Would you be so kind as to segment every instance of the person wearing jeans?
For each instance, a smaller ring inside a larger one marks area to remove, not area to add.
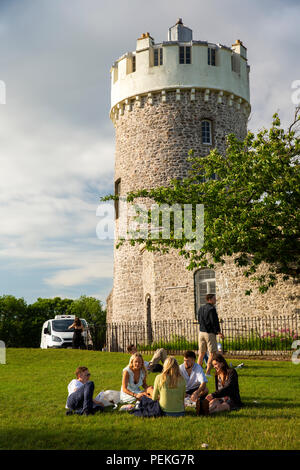
[[[68,386],[68,395],[66,407],[69,410],[65,413],[68,415],[74,412],[81,415],[84,414],[86,415],[93,414],[97,411],[103,411],[104,407],[101,402],[97,402],[96,400],[93,400],[94,382],[90,381],[90,373],[87,367],[82,366],[77,368],[75,374],[76,378],[71,381]]]

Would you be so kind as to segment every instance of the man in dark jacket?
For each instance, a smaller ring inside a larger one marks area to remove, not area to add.
[[[206,375],[209,376],[211,368],[213,353],[217,353],[217,343],[216,336],[219,335],[222,337],[224,337],[220,330],[220,326],[218,317],[215,306],[216,302],[216,296],[213,294],[206,294],[206,304],[201,306],[198,311],[199,333],[199,349],[198,364],[202,365],[205,354],[208,350],[209,356],[207,364]]]

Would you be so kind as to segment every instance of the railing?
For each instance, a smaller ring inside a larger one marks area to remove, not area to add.
[[[224,339],[219,338],[224,353],[237,354],[245,353],[251,355],[258,355],[275,354],[284,355],[290,352],[294,341],[300,338],[299,321],[299,315],[291,316],[227,318],[220,319],[221,330],[224,335]],[[129,322],[107,323],[106,328],[106,350],[116,352],[126,352],[129,344],[135,344],[142,353],[151,352],[163,346],[170,354],[182,353],[186,349],[197,350],[198,346],[199,325],[195,320],[175,320],[155,321],[150,324],[146,322]],[[104,334],[102,330],[102,339]]]

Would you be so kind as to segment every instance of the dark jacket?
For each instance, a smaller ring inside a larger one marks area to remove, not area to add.
[[[199,327],[201,332],[212,333],[216,334],[220,333],[220,326],[218,316],[216,310],[216,309],[213,304],[207,303],[206,304],[200,307],[198,313],[198,317]]]
[[[235,369],[229,369],[227,378],[225,381],[224,385],[220,387],[218,380],[218,375],[215,376],[215,380],[216,392],[212,393],[212,398],[218,398],[229,397],[231,401],[231,408],[238,408],[243,406],[240,396],[239,389],[238,379],[238,375]]]

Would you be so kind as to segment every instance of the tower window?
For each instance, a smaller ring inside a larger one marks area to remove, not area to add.
[[[154,66],[158,66],[163,65],[163,48],[161,47],[154,49]]]
[[[121,180],[119,177],[119,179],[115,181],[115,196],[120,196],[121,192]],[[117,219],[119,218],[119,214],[120,210],[119,211],[120,206],[119,202],[120,202],[119,200],[115,200],[115,218]]]
[[[206,303],[206,294],[216,294],[216,289],[215,272],[210,269],[202,269],[204,270],[199,270],[195,272],[194,277],[194,281],[195,303],[195,314],[197,319],[197,313],[200,307]]]
[[[208,65],[215,66],[216,64],[216,50],[217,49],[208,47]]]
[[[202,140],[202,144],[206,144],[211,145],[212,143],[212,125],[211,121],[207,120],[203,120],[201,123],[201,130]]]
[[[182,64],[191,64],[191,47],[189,46],[180,46],[179,49],[179,63]]]
[[[129,74],[130,74],[136,71],[136,56],[132,54],[128,58],[127,56],[126,67],[126,73]]]

